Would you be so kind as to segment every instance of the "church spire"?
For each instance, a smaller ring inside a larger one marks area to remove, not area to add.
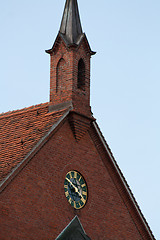
[[[85,33],[83,33],[80,19],[78,7],[77,0],[66,0],[64,11],[61,23],[60,29],[57,36],[52,48],[45,51],[51,55],[50,74],[50,101],[54,107],[61,108],[68,106],[70,107],[79,113],[87,116],[91,116],[90,97],[90,61],[91,55],[96,54],[91,49]]]
[[[77,0],[66,0],[66,2],[62,19],[60,29],[60,31],[59,31],[62,36],[69,45],[76,44],[78,45],[80,41],[83,36],[82,28],[80,19],[78,7]]]

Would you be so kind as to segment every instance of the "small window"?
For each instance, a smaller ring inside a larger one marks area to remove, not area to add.
[[[62,89],[64,81],[65,77],[65,66],[66,64],[64,59],[62,58],[61,58],[58,63],[57,65],[56,74],[56,92],[58,92],[61,87]]]
[[[84,59],[80,59],[78,63],[78,82],[77,87],[82,90],[85,90],[85,64],[83,60]]]

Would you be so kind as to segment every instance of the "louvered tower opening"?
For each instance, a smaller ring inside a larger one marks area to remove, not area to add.
[[[78,63],[78,82],[77,87],[82,90],[85,90],[85,64],[82,58],[81,58]]]

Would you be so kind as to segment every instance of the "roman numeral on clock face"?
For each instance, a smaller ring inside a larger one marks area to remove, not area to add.
[[[65,193],[66,197],[70,196],[69,195],[68,191],[66,192]]]
[[[75,180],[77,177],[77,172],[75,170],[74,175]]]

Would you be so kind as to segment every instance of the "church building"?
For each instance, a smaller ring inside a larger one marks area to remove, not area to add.
[[[50,102],[11,112],[0,114],[0,240],[151,240],[155,239],[150,228],[139,207],[102,133],[91,110],[90,101],[90,59],[95,53],[92,49],[86,36],[82,29],[78,7],[77,0],[66,0],[64,11],[59,32],[51,49],[45,51],[50,55]]]

